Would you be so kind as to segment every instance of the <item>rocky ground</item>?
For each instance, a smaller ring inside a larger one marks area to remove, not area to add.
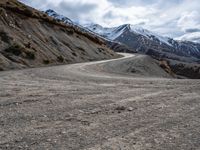
[[[132,74],[116,74],[116,68],[113,74],[111,70],[104,70],[105,66],[111,63],[123,61],[128,59],[133,60],[134,55],[127,55],[126,58],[121,58],[117,60],[85,63],[52,67],[22,70],[18,71],[8,71],[0,73],[0,149],[35,149],[78,150],[82,149],[89,150],[96,150],[101,149],[110,150],[145,150],[149,149],[156,150],[177,150],[200,149],[200,143],[199,139],[200,135],[200,80],[177,79],[146,76],[132,76]]]

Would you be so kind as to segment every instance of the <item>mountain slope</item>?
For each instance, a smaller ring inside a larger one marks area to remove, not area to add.
[[[180,61],[193,62],[198,62],[200,58],[200,44],[191,42],[183,41],[177,41],[170,38],[160,36],[157,34],[137,26],[134,26],[127,24],[118,27],[112,28],[103,28],[102,26],[93,24],[85,27],[108,39],[120,42],[128,46],[129,48],[137,50],[139,52],[147,54],[159,59],[166,58],[172,58]]]
[[[44,66],[52,64],[64,64],[104,59],[115,58],[119,56],[111,50],[105,45],[104,41],[86,32],[80,30],[70,25],[65,24],[56,20],[56,19],[49,17],[45,14],[23,4],[15,0],[1,0],[0,3],[0,57],[0,70],[4,70],[29,67]]]

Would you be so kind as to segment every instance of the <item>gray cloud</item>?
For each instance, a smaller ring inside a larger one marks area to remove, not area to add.
[[[91,20],[88,16],[90,13],[96,9],[97,9],[98,5],[93,3],[88,3],[80,1],[74,0],[73,2],[71,1],[64,1],[64,0],[62,1],[56,5],[52,4],[54,3],[49,3],[46,7],[46,9],[52,9],[61,14],[73,20],[74,21],[78,22],[83,20],[87,21],[91,21]]]
[[[109,2],[118,7],[127,7],[132,5],[137,6],[151,5],[155,3],[157,3],[155,2],[159,0],[145,0],[147,1],[143,0],[108,0]]]
[[[77,2],[75,1],[72,3],[66,1],[62,1],[58,6],[58,11],[63,12],[63,15],[64,13],[67,17],[72,18],[76,20],[81,18],[81,16],[83,16],[89,13],[94,10],[94,9],[98,7],[96,4],[84,3]]]
[[[187,33],[200,32],[200,29],[194,28],[189,28],[191,29],[186,29],[185,32]]]

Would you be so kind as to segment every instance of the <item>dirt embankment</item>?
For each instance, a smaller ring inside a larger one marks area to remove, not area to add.
[[[102,68],[102,71],[110,72],[120,74],[127,75],[135,77],[150,77],[167,78],[171,78],[175,77],[174,75],[169,72],[164,68],[160,65],[160,62],[154,59],[149,56],[138,54],[129,54],[130,56],[133,55],[131,58],[128,58],[110,62],[105,64],[104,63],[100,64],[97,65],[101,67],[96,67],[98,68]],[[120,54],[123,55],[123,53]],[[93,69],[95,69],[94,66]]]
[[[43,13],[38,11],[23,4],[17,1],[13,0],[2,0],[0,3],[0,70],[4,70],[30,67],[43,66],[55,64],[65,64],[97,60],[115,58],[119,56],[108,48],[106,46],[104,42],[100,39],[82,31],[72,26],[61,23]]]

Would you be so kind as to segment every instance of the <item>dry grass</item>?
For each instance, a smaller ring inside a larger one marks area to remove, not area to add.
[[[0,30],[0,37],[2,41],[6,43],[10,43],[11,38],[10,38],[6,32],[2,30],[1,32]]]

